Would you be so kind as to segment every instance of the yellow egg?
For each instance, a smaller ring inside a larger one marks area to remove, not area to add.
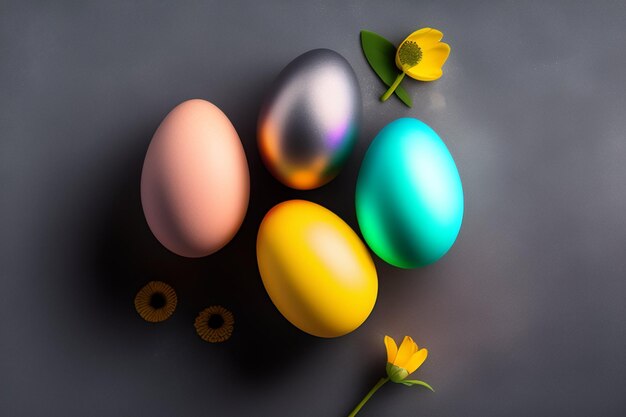
[[[330,338],[344,335],[356,329],[366,320],[374,306],[377,297],[378,283],[376,269],[368,250],[358,236],[341,218],[322,206],[303,200],[292,200],[278,204],[267,213],[260,226],[257,239],[257,262],[264,285],[271,299],[280,312],[295,326],[312,335]]]

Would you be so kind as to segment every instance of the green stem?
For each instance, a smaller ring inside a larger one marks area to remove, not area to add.
[[[404,78],[405,74],[404,72],[401,72],[396,78],[392,85],[389,88],[380,98],[382,102],[386,101],[394,92]]]
[[[388,381],[389,381],[389,378],[381,378],[376,384],[367,394],[362,400],[354,409],[349,415],[348,417],[354,417],[377,390],[381,387]]]

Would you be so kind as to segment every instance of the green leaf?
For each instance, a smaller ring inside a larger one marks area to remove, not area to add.
[[[407,386],[412,386],[417,385],[422,386],[434,392],[434,390],[430,385],[423,381],[417,380],[406,380],[402,381],[402,383]]]
[[[373,32],[363,30],[361,32],[361,43],[364,54],[369,64],[378,76],[387,86],[391,86],[399,73],[399,71],[395,64],[396,47],[391,42],[379,35]],[[412,101],[406,90],[399,86],[394,92],[406,106],[412,107]]]

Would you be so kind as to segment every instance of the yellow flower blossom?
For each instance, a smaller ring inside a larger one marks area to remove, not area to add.
[[[402,71],[391,86],[381,97],[381,101],[386,101],[400,84],[405,75],[420,81],[433,81],[439,79],[443,73],[442,69],[450,53],[450,46],[440,40],[443,38],[443,33],[436,29],[430,28],[422,28],[412,33],[401,43],[396,52],[396,66]]]
[[[447,43],[440,42],[443,37],[443,33],[436,29],[430,28],[423,28],[414,32],[405,39],[400,45],[396,54],[396,63],[397,67],[412,78],[422,81],[432,81],[441,77],[443,73],[442,68],[446,61],[450,53],[450,47]]]
[[[428,352],[425,348],[420,349],[410,336],[406,336],[398,349],[395,341],[390,336],[385,336],[384,341],[387,352],[387,372],[389,379],[393,382],[402,382],[412,373],[416,371],[424,362],[427,358]]]
[[[152,281],[142,287],[135,297],[134,304],[137,312],[145,321],[155,323],[164,321],[170,317],[175,311],[177,304],[177,297],[176,293],[172,287],[165,283],[160,281]]]
[[[424,348],[420,349],[410,336],[405,336],[399,348],[391,337],[385,335],[384,342],[387,352],[387,377],[381,378],[347,417],[354,417],[369,400],[376,391],[389,381],[409,386],[419,385],[428,389],[434,391],[432,387],[424,381],[416,380],[407,380],[406,378],[423,364],[427,357],[428,351]]]

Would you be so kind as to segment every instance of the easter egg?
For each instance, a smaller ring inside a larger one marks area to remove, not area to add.
[[[278,204],[267,213],[260,226],[257,239],[257,259],[259,271],[266,289],[272,301],[285,318],[298,328],[312,335],[329,338],[344,335],[356,329],[366,320],[375,304],[378,286],[377,273],[372,259],[366,247],[353,230],[338,216],[322,206],[303,200],[292,200]]]
[[[246,212],[249,198],[249,172],[243,146],[235,129],[227,117],[218,107],[204,100],[194,99],[179,104],[165,118],[156,131],[149,145],[144,161],[141,179],[141,200],[145,217],[150,229],[156,238],[170,251],[185,257],[202,257],[215,252],[228,243],[238,231]]]
[[[411,118],[403,118],[391,122],[378,133],[367,151],[358,175],[355,200],[358,223],[364,238],[371,249],[386,262],[402,268],[411,268],[431,264],[446,254],[456,240],[462,221],[464,209],[463,190],[456,164],[446,146],[434,130],[421,121]]]
[[[262,159],[269,170],[279,181],[292,188],[305,190],[319,187],[331,181],[340,171],[355,144],[362,111],[360,88],[354,71],[346,59],[336,52],[328,49],[316,49],[299,56],[286,66],[269,89],[269,93],[261,109],[258,122],[258,145]]]

